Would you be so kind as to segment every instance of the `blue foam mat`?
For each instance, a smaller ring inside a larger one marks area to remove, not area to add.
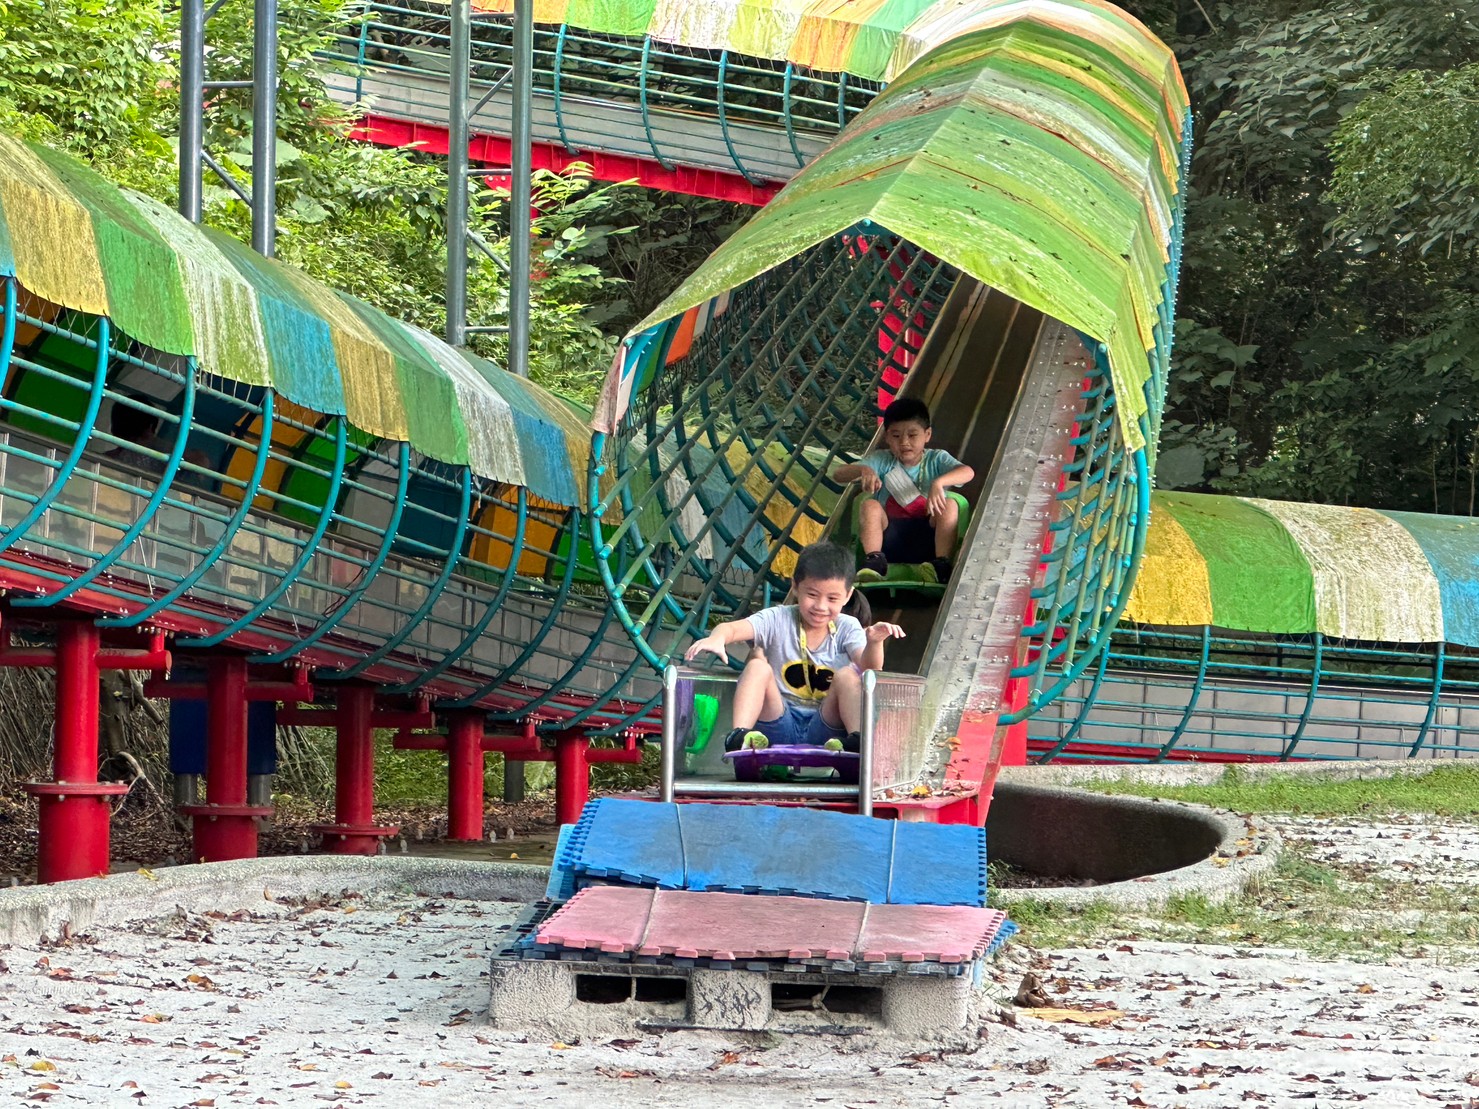
[[[694,804],[681,806],[679,817],[686,860],[688,889],[767,893],[882,903],[887,896],[891,836],[890,823],[828,811],[793,808]]]
[[[575,825],[562,825],[559,831],[546,890],[546,899],[553,901],[564,901],[573,896],[577,887],[576,860],[568,845]]]
[[[897,821],[895,825],[894,863],[888,902],[894,904],[966,905],[981,906],[986,902],[986,853],[984,829],[968,825],[946,825]]]
[[[815,809],[699,804],[678,805],[602,797],[588,804],[578,823],[562,834],[555,866],[576,878],[665,888],[791,895],[897,904],[984,905],[986,892],[985,833],[977,827],[890,821]]]
[[[568,846],[571,854],[572,869],[579,877],[598,878],[635,885],[682,889],[685,875],[684,856],[675,805],[613,798],[601,798],[588,803],[579,821],[573,826]]]

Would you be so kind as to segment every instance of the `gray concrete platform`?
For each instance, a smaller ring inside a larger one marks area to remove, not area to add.
[[[489,1019],[494,1028],[539,1031],[564,1039],[623,1030],[633,1032],[685,1029],[736,1032],[770,1031],[787,1033],[888,1034],[902,1039],[937,1042],[961,1038],[974,1019],[973,975],[901,975],[889,977],[825,972],[722,970],[660,964],[607,963],[594,960],[536,960],[497,956],[491,961]]]

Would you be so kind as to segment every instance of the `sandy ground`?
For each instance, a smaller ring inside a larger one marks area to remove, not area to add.
[[[66,943],[0,948],[0,1091],[25,1104],[72,1103],[92,1106],[371,1105],[749,1106],[779,1104],[857,1106],[954,1105],[1217,1107],[1263,1105],[1479,1107],[1479,982],[1473,960],[1377,964],[1313,960],[1293,951],[1135,942],[1097,950],[1011,950],[993,967],[985,1002],[1009,998],[1026,968],[1037,972],[1054,1003],[1081,1010],[1112,1009],[1124,1014],[1101,1025],[1044,1022],[1019,1009],[1015,1026],[987,1022],[969,1050],[945,1052],[873,1038],[677,1033],[598,1037],[568,1044],[494,1031],[486,1025],[487,957],[518,905],[420,897],[407,893],[304,903],[263,898],[231,914],[175,915],[133,932],[71,937]],[[1377,825],[1288,820],[1279,829],[1335,861],[1362,861],[1410,878],[1402,864],[1445,859],[1444,872],[1479,874],[1479,841],[1472,826],[1418,820]]]

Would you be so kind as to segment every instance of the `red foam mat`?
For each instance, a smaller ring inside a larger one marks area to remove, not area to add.
[[[581,890],[538,929],[537,943],[568,949],[719,960],[823,958],[833,960],[963,963],[982,955],[1006,918],[999,910],[960,906],[880,905],[804,898],[599,886]]]

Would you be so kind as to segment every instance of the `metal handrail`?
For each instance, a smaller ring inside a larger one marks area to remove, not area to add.
[[[858,759],[858,781],[856,787],[823,782],[789,788],[781,784],[767,784],[761,792],[777,794],[797,794],[835,796],[856,796],[858,811],[862,816],[872,816],[874,808],[874,749],[876,726],[878,671],[864,670],[861,681],[862,693]],[[715,682],[732,684],[738,681],[738,672],[726,669],[681,667],[669,663],[662,674],[662,717],[660,741],[659,800],[670,803],[677,799],[678,738],[675,727],[678,717],[677,692],[679,680]],[[739,783],[732,788],[729,784],[706,784],[695,792],[706,794],[758,792]]]

